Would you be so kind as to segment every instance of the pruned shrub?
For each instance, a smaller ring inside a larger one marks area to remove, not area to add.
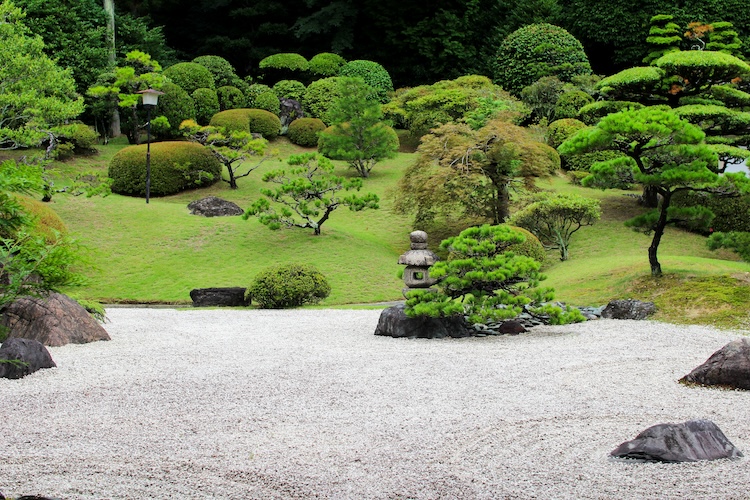
[[[331,121],[328,115],[329,111],[338,97],[340,97],[339,86],[340,77],[330,77],[317,80],[311,83],[307,88],[304,94],[302,102],[303,108],[309,116],[321,119],[326,125],[330,125]]]
[[[247,290],[247,297],[257,304],[262,308],[279,309],[284,308],[297,307],[307,304],[314,304],[325,298],[330,294],[331,288],[325,276],[312,266],[304,264],[285,264],[266,269],[257,274]]]
[[[546,133],[546,138],[547,144],[554,148],[556,148],[575,133],[580,130],[587,127],[586,124],[579,120],[571,118],[566,118],[564,119],[556,120],[549,125]]]
[[[97,153],[94,147],[98,140],[98,135],[92,128],[80,122],[68,124],[53,128],[58,142],[57,148],[55,151],[55,158],[62,161],[70,158],[75,154],[88,154]]]
[[[233,85],[238,78],[235,69],[227,60],[222,57],[214,55],[205,55],[194,58],[193,62],[201,65],[210,71],[214,78],[215,87],[220,87],[229,85]]]
[[[394,91],[392,80],[389,73],[383,66],[376,62],[367,60],[355,60],[349,62],[342,66],[339,72],[339,76],[346,77],[357,77],[361,78],[374,89],[375,94],[374,96],[379,102],[384,103],[388,102],[390,93]]]
[[[292,143],[304,147],[316,147],[318,142],[318,132],[324,131],[326,127],[323,121],[317,118],[304,117],[292,121],[287,131],[287,136]]]
[[[159,130],[155,135],[160,139],[174,139],[180,137],[179,127],[183,120],[195,119],[195,104],[192,97],[183,89],[175,83],[167,82],[161,87],[164,94],[160,96],[156,110],[156,114],[166,117],[169,123],[169,127],[163,130]]]
[[[569,171],[583,171],[588,172],[594,163],[605,161],[624,156],[624,154],[617,151],[609,150],[602,151],[595,151],[587,153],[571,155],[561,155],[562,165],[563,169]],[[622,189],[628,189],[633,182],[632,175],[627,179],[623,179],[623,183],[619,187]]]
[[[228,132],[237,131],[250,132],[248,113],[249,109],[245,108],[239,109],[232,109],[219,112],[212,117],[209,123],[210,126],[225,128]]]
[[[495,71],[495,81],[505,89],[516,95],[525,87],[545,76],[557,76],[562,82],[569,82],[573,76],[591,73],[591,68],[581,42],[563,28],[546,23],[538,23],[522,27],[507,36],[498,50]]]
[[[272,83],[286,79],[298,79],[308,71],[309,64],[306,58],[296,53],[277,53],[262,59],[259,63],[259,67],[262,71],[265,77],[265,81]]]
[[[326,77],[336,76],[342,66],[346,64],[346,60],[337,54],[325,52],[317,54],[309,60],[309,72],[319,78]]]
[[[67,235],[67,228],[63,221],[55,211],[51,208],[50,204],[19,194],[16,198],[25,213],[30,216],[33,220],[31,227],[31,234],[42,236],[48,244],[52,244],[59,240],[59,237]]]
[[[272,92],[272,89],[268,85],[256,83],[254,84],[250,84],[246,89],[246,106],[250,108],[256,108],[256,98],[260,95],[267,92]]]
[[[293,99],[300,102],[305,91],[305,85],[301,82],[297,80],[282,80],[273,85],[272,89],[273,91],[279,99],[284,98]]]
[[[240,89],[235,86],[222,86],[217,89],[217,95],[219,102],[219,109],[222,111],[232,109],[245,108],[246,98]]]
[[[609,114],[615,113],[627,109],[638,109],[643,107],[643,104],[627,101],[597,101],[586,105],[579,109],[577,117],[586,124],[592,126],[596,125],[601,119]]]
[[[220,179],[222,166],[208,149],[193,142],[171,141],[151,144],[151,185],[150,194],[154,196],[163,196],[175,194],[190,188],[211,185]],[[146,145],[127,146],[117,152],[110,162],[108,175],[112,180],[112,191],[119,194],[134,196],[145,196],[146,178]]]
[[[280,134],[281,124],[279,117],[273,113],[263,109],[248,109],[246,113],[248,120],[250,132],[261,134],[266,140],[273,140]]]
[[[508,226],[514,231],[522,234],[525,238],[524,242],[515,243],[508,246],[506,251],[511,251],[518,255],[529,257],[543,264],[548,256],[543,245],[535,235],[526,229],[516,226]]]
[[[197,122],[202,125],[207,125],[213,116],[220,111],[219,100],[215,90],[208,88],[199,88],[194,91],[191,96],[193,98],[195,106],[195,117]]]
[[[169,67],[163,71],[164,76],[190,94],[199,88],[208,88],[215,89],[214,76],[206,67],[194,62],[181,62]]]
[[[697,192],[679,192],[672,197],[672,207],[693,207],[700,206],[708,208],[713,212],[715,217],[711,223],[711,230],[719,232],[750,232],[750,194],[737,197],[721,197],[709,194]],[[694,232],[704,233],[705,229],[699,224],[692,224],[688,222],[681,222],[676,225]]]
[[[254,103],[254,108],[265,110],[273,114],[278,116],[280,112],[280,102],[278,97],[275,92],[271,90],[260,94],[255,98]]]
[[[582,90],[571,90],[563,93],[557,100],[554,110],[555,119],[573,118],[577,117],[580,109],[589,104],[594,102],[594,98]]]

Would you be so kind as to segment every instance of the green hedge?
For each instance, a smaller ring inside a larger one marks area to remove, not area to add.
[[[191,188],[211,185],[219,180],[223,167],[208,149],[196,143],[180,141],[151,143],[151,196],[161,196],[172,195]],[[117,152],[110,162],[108,176],[113,180],[112,191],[119,194],[134,196],[145,196],[146,172],[146,155],[147,145],[127,146]]]
[[[287,136],[292,143],[304,147],[316,147],[318,142],[318,132],[325,130],[326,127],[323,121],[317,118],[304,117],[292,121],[287,131]]]

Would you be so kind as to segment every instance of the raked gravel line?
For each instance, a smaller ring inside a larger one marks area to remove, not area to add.
[[[186,498],[485,499],[608,499],[612,498],[713,499],[747,499],[750,495],[750,458],[681,464],[654,464],[612,460],[607,453],[652,424],[702,418],[712,419],[735,445],[750,456],[750,393],[681,386],[675,381],[741,333],[696,326],[685,327],[655,322],[602,320],[561,327],[538,327],[524,335],[442,340],[396,339],[373,336],[380,310],[197,310],[109,308],[109,342],[49,348],[58,366],[18,380],[1,379],[0,490],[7,496],[41,494],[65,499]]]

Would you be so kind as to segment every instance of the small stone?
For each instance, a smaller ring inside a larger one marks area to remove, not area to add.
[[[245,212],[237,204],[214,196],[211,196],[189,203],[187,207],[192,215],[196,215],[208,217],[223,216],[234,216],[241,215]]]

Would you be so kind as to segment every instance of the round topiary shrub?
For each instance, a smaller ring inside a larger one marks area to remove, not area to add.
[[[48,244],[52,244],[59,240],[59,237],[67,235],[67,228],[63,221],[55,211],[51,208],[50,204],[22,195],[16,195],[16,199],[21,206],[24,212],[33,219],[31,230],[32,235],[37,235],[43,237]]]
[[[531,232],[523,228],[515,226],[508,226],[514,231],[522,234],[526,237],[525,242],[513,244],[507,247],[506,251],[511,251],[517,254],[529,257],[543,264],[547,257],[546,250],[538,238]]]
[[[388,102],[390,93],[394,91],[392,80],[389,73],[383,66],[376,62],[367,60],[356,60],[346,63],[340,70],[338,76],[347,77],[358,77],[362,79],[375,90],[375,96],[378,101],[382,103]]]
[[[252,108],[256,108],[255,102],[256,98],[261,94],[268,92],[272,92],[272,88],[268,86],[263,84],[254,83],[256,84],[250,84],[246,89],[246,99],[247,107]]]
[[[219,102],[219,109],[222,111],[230,109],[236,109],[245,107],[246,98],[240,89],[234,86],[222,86],[217,89],[217,94]]]
[[[208,124],[215,127],[221,127],[225,128],[229,131],[239,131],[250,132],[248,113],[249,110],[245,108],[233,109],[222,111],[214,115]]]
[[[196,120],[200,125],[207,125],[213,116],[220,111],[219,101],[217,93],[213,89],[205,88],[199,88],[194,91],[191,96],[194,99]]]
[[[587,125],[581,121],[571,118],[567,118],[553,121],[548,127],[546,135],[546,141],[549,146],[556,148],[567,139],[580,130],[587,127]]]
[[[507,36],[498,50],[495,71],[495,81],[506,90],[518,96],[523,88],[545,76],[555,75],[562,81],[570,81],[574,75],[591,74],[591,68],[582,44],[572,35],[563,28],[545,23],[524,26]]]
[[[187,92],[188,94],[192,94],[197,88],[208,88],[215,89],[214,78],[212,73],[206,67],[194,62],[182,62],[174,65],[164,70],[163,75]]]
[[[184,120],[195,119],[195,105],[193,99],[187,92],[177,85],[171,82],[167,82],[161,87],[164,94],[160,96],[157,107],[155,111],[157,115],[162,115],[166,117],[169,123],[169,128],[165,130],[161,131],[157,134],[160,139],[174,139],[180,137],[179,126]]]
[[[273,85],[272,89],[279,99],[284,98],[293,99],[300,102],[305,91],[305,85],[301,82],[297,80],[282,80]]]
[[[292,143],[304,147],[316,147],[318,142],[318,132],[325,130],[326,127],[323,121],[317,118],[304,117],[292,121],[287,131],[287,136]]]
[[[316,303],[330,295],[331,288],[325,276],[312,266],[303,264],[287,264],[268,268],[256,275],[252,283],[247,290],[247,298],[258,304],[262,308],[276,309],[294,307]]]
[[[213,55],[197,56],[192,62],[199,64],[209,70],[213,76],[215,85],[216,88],[229,85],[234,85],[234,81],[238,78],[235,69],[227,60],[222,57]]]
[[[306,58],[296,53],[279,53],[266,57],[259,62],[259,67],[264,75],[264,80],[270,83],[274,83],[280,80],[289,79],[298,79],[309,69],[309,64]]]
[[[196,143],[180,141],[151,143],[151,196],[161,196],[172,195],[191,188],[210,185],[218,181],[222,171],[222,165],[208,149]],[[112,191],[119,194],[133,196],[145,196],[146,172],[146,153],[147,145],[137,145],[126,147],[117,152],[110,162],[108,175],[112,180]]]
[[[339,83],[339,77],[331,77],[317,80],[311,83],[307,88],[303,97],[302,103],[303,108],[309,116],[321,119],[325,124],[330,125],[331,123],[328,113],[336,99],[340,96]]]
[[[563,93],[557,100],[554,110],[555,119],[574,118],[578,116],[578,111],[585,106],[594,102],[594,98],[585,92],[580,90],[574,90]]]
[[[280,111],[280,102],[278,97],[275,92],[271,91],[264,92],[257,96],[254,101],[255,103],[254,107],[258,109],[262,109],[271,112],[272,114],[279,115]]]
[[[337,54],[325,52],[326,53],[319,53],[309,60],[309,72],[319,78],[322,77],[327,77],[336,76],[342,66],[346,64],[346,60]]]
[[[250,109],[246,111],[250,132],[255,133],[259,133],[266,139],[270,141],[274,139],[279,135],[281,127],[281,123],[278,116],[266,110],[260,109]]]

